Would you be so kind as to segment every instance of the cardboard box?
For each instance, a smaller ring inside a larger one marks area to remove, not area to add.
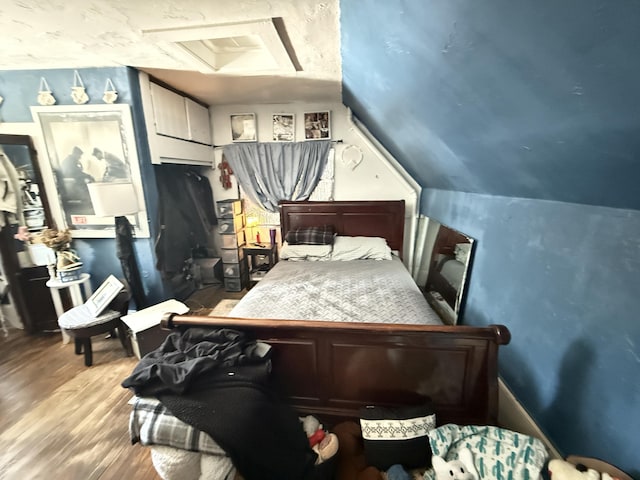
[[[128,328],[132,346],[135,355],[139,359],[159,347],[170,332],[161,328],[160,323],[165,313],[172,313],[183,314],[188,312],[189,308],[181,302],[175,299],[171,299],[122,317],[122,320]]]

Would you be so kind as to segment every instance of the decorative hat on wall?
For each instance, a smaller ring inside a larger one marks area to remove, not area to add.
[[[105,86],[105,90],[102,98],[105,103],[110,104],[114,104],[117,99],[118,95],[116,90],[111,80],[112,79],[108,79]]]
[[[38,94],[37,99],[38,104],[45,106],[50,106],[55,104],[56,100],[52,93],[50,88],[45,78],[41,77],[40,81],[40,85]]]
[[[84,104],[88,102],[89,98],[86,92],[81,78],[77,70],[74,70],[74,82],[73,86],[71,90],[71,96],[75,104]]]

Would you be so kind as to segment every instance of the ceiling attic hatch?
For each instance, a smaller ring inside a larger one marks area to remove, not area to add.
[[[182,60],[186,60],[202,73],[211,74],[262,75],[267,73],[288,74],[295,73],[296,69],[289,52],[293,53],[280,19],[263,19],[246,22],[179,28],[146,30],[142,33],[161,42],[165,42]],[[279,25],[277,29],[276,20]]]

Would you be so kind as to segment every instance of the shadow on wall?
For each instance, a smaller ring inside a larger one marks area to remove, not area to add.
[[[567,349],[561,363],[558,379],[558,384],[554,400],[548,406],[544,415],[547,419],[546,425],[552,425],[549,433],[554,438],[562,438],[566,435],[563,430],[566,425],[572,425],[574,440],[582,438],[583,433],[580,426],[597,421],[598,412],[590,412],[590,416],[586,416],[587,409],[581,402],[586,392],[589,379],[590,365],[594,365],[596,352],[593,346],[583,339],[576,339]],[[564,452],[568,454],[588,454],[588,452]],[[574,441],[573,445],[577,445],[583,443]]]

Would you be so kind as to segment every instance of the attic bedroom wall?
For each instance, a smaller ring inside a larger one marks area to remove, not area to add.
[[[215,106],[211,108],[211,114],[214,144],[223,145],[231,143],[230,115],[240,113],[255,113],[257,122],[257,137],[259,142],[272,142],[272,114],[277,113],[291,113],[295,115],[295,141],[304,141],[304,112],[331,111],[331,140],[342,141],[334,144],[334,181],[333,200],[405,200],[405,249],[403,257],[406,264],[410,264],[413,252],[412,240],[415,236],[420,188],[404,171],[399,172],[377,147],[370,142],[351,118],[348,109],[340,103],[311,104],[298,102],[290,104],[242,105]],[[233,184],[231,189],[226,190],[222,188],[219,179],[220,170],[215,169],[210,176],[215,199],[237,198],[237,187],[235,175],[231,177]],[[357,165],[347,161],[354,152],[362,152],[362,157]],[[215,149],[215,166],[220,163],[223,149]],[[261,238],[268,238],[268,226],[264,225],[260,230]],[[349,154],[342,156],[346,149],[350,149]]]
[[[637,187],[639,179],[640,79],[636,47],[640,42],[640,4],[631,1],[477,2],[466,0],[412,0],[402,3],[367,0],[357,3],[341,1],[343,101],[422,186],[421,213],[464,232],[477,240],[463,324],[505,323],[512,332],[512,343],[501,351],[500,373],[507,385],[562,453],[595,456],[617,465],[635,477],[640,476],[637,458],[640,405],[640,298],[637,287],[640,270],[640,198]]]
[[[161,278],[155,268],[155,255],[153,249],[153,239],[156,233],[154,213],[157,209],[157,191],[146,138],[146,130],[142,114],[138,77],[135,70],[123,67],[78,69],[89,97],[89,104],[104,104],[102,100],[107,78],[111,79],[118,93],[118,104],[130,104],[145,199],[150,220],[151,238],[135,238],[136,253],[148,302],[155,303],[166,298]],[[37,106],[37,94],[40,88],[40,78],[44,76],[57,101],[56,105],[75,105],[70,96],[74,78],[73,69],[52,69],[48,70],[22,70],[0,71],[0,93],[4,98],[0,111],[0,133],[26,134],[33,137],[55,221],[61,226],[61,217],[54,183],[50,172],[49,161],[41,133],[30,112],[30,106]],[[113,239],[74,238],[73,245],[84,264],[83,270],[92,274],[91,282],[94,289],[101,284],[108,275],[122,276],[122,269],[116,255],[115,243]]]
[[[475,325],[506,324],[513,335],[510,345],[501,350],[500,374],[507,385],[563,454],[580,454],[605,459],[637,477],[637,428],[640,424],[640,404],[639,353],[640,324],[637,320],[640,303],[637,288],[640,273],[640,212],[557,202],[512,198],[428,189],[423,192],[422,212],[468,234],[477,240],[473,266],[467,296],[464,323]]]

